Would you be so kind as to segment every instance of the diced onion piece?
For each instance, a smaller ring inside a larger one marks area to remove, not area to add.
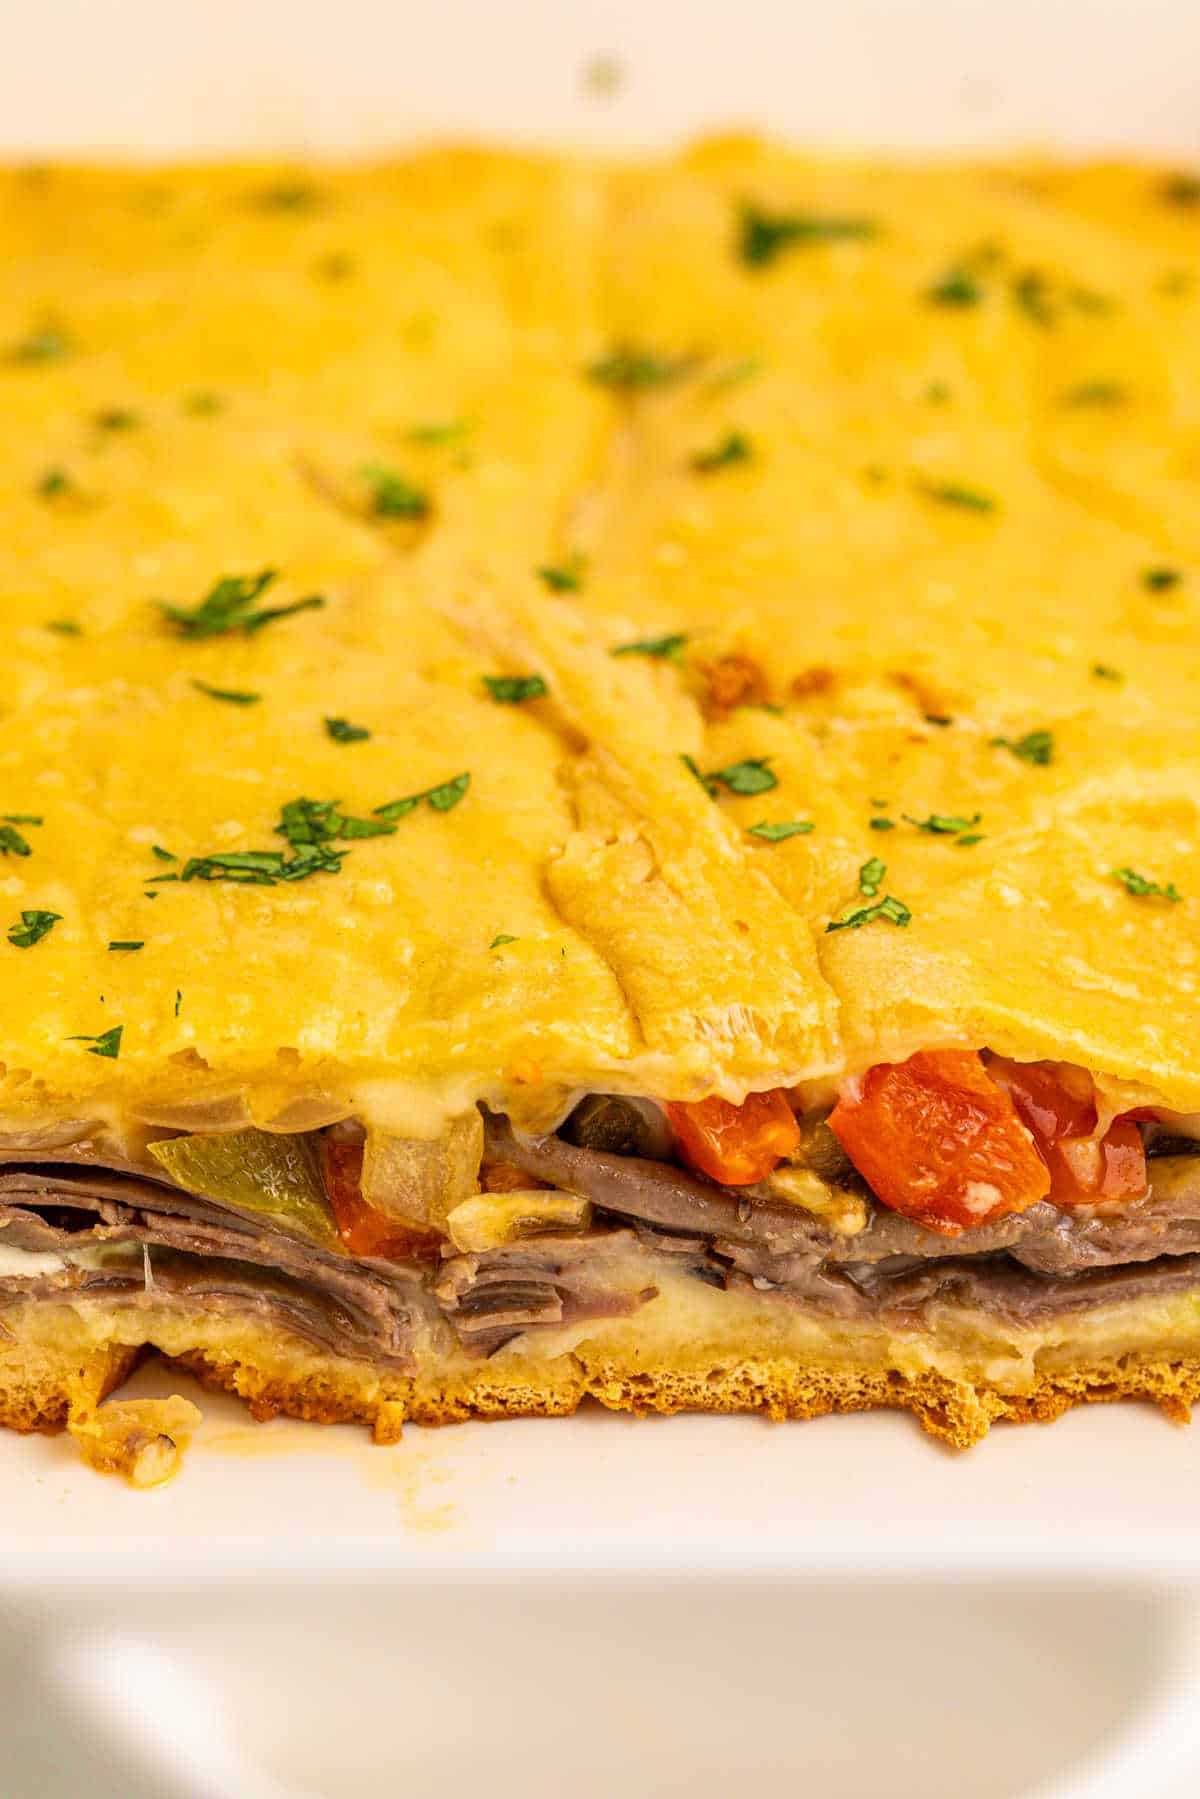
[[[400,1137],[379,1131],[369,1131],[363,1159],[361,1191],[363,1202],[375,1211],[406,1224],[443,1230],[448,1212],[476,1191],[484,1141],[482,1116],[476,1108],[452,1121],[441,1136],[427,1140]]]
[[[446,1218],[446,1227],[454,1245],[460,1252],[485,1251],[522,1239],[548,1233],[586,1230],[591,1222],[591,1205],[579,1196],[549,1189],[527,1189],[475,1195],[456,1206]]]
[[[187,1190],[238,1209],[271,1216],[325,1246],[336,1247],[339,1241],[336,1225],[323,1187],[315,1141],[307,1135],[288,1136],[251,1129],[232,1133],[186,1135],[151,1143],[148,1152],[177,1184]]]

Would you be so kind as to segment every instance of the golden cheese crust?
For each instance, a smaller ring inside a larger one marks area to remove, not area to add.
[[[773,1086],[953,1041],[1070,1060],[1178,1109],[1200,1107],[1200,832],[1197,828],[1200,537],[1193,395],[1200,383],[1193,214],[1155,170],[1118,167],[929,167],[813,160],[734,139],[629,167],[451,148],[361,169],[12,170],[0,179],[0,663],[5,671],[0,801],[29,852],[0,857],[5,929],[29,909],[60,915],[33,947],[4,949],[3,1122],[130,1114],[174,1124],[229,1096],[262,1123],[351,1113],[418,1133],[485,1094],[534,1115],[580,1084],[679,1097]],[[275,826],[290,799],[335,800],[356,817],[468,771],[471,787],[453,811],[418,804],[389,834],[345,843],[341,872],[271,885],[162,880],[196,857],[287,849]],[[278,570],[261,607],[325,600],[246,632],[186,636],[159,604],[194,610],[220,578]],[[874,852],[912,920],[828,934]],[[706,772],[765,758],[777,787],[710,798],[680,757]],[[745,203],[802,225],[745,259]],[[533,673],[549,683],[544,700],[497,702],[482,677]],[[1129,893],[1110,871],[1125,866],[1182,894],[1180,902]],[[971,845],[905,821],[980,815]],[[773,842],[746,833],[758,822],[813,821],[813,831]],[[672,656],[609,652],[674,634],[686,640]],[[1012,751],[1049,732],[1049,763]],[[121,1026],[117,1059],[86,1042]],[[329,718],[370,733],[339,741]]]

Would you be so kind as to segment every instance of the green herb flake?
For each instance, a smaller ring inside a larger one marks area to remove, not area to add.
[[[1079,384],[1065,391],[1061,397],[1061,404],[1070,409],[1088,408],[1118,407],[1127,403],[1129,396],[1127,390],[1116,381],[1097,379]]]
[[[134,411],[124,407],[110,407],[94,413],[92,422],[98,429],[108,432],[119,432],[135,428],[141,423],[140,415]]]
[[[1007,748],[1015,757],[1038,766],[1048,766],[1053,759],[1053,737],[1049,730],[1033,730],[1016,741],[999,735],[990,739],[991,746]]]
[[[33,331],[12,345],[8,357],[9,362],[27,366],[39,365],[64,358],[74,347],[65,332],[53,325],[47,325]]]
[[[390,823],[398,821],[413,811],[424,801],[435,811],[444,812],[451,810],[463,799],[469,788],[471,777],[469,772],[464,772],[443,783],[374,809],[374,816]]]
[[[948,384],[941,381],[933,381],[927,385],[924,396],[928,403],[940,405],[949,403],[953,396],[952,391]]]
[[[39,498],[51,500],[63,497],[73,490],[74,484],[68,472],[59,465],[46,469],[36,482],[34,491]]]
[[[371,513],[375,518],[420,520],[428,516],[432,505],[427,491],[411,482],[399,472],[385,465],[373,463],[362,466],[360,473],[371,490]]]
[[[27,824],[33,826],[41,826],[44,821],[42,815],[22,814],[2,814],[0,818],[11,824]]]
[[[442,446],[460,442],[474,430],[473,422],[465,419],[456,419],[443,422],[431,422],[414,425],[407,433],[408,442],[425,446]]]
[[[1181,902],[1183,896],[1179,893],[1173,883],[1162,885],[1146,878],[1129,867],[1123,867],[1109,871],[1111,878],[1121,883],[1129,894],[1138,897],[1161,897],[1173,903]]]
[[[513,943],[519,940],[516,936],[503,933],[496,935],[490,944],[488,949],[492,950],[505,945]]]
[[[25,949],[33,946],[49,933],[62,916],[47,910],[26,909],[21,912],[20,922],[10,926],[7,934],[9,942],[15,947]]]
[[[958,837],[955,841],[953,847],[958,848],[971,847],[984,840],[984,834],[970,832]]]
[[[177,989],[175,993],[174,1008],[174,1015],[177,1019],[179,1017],[182,1001],[182,991]]]
[[[947,307],[964,308],[979,306],[984,297],[984,290],[968,266],[957,264],[950,267],[926,292],[925,298],[932,303]]]
[[[1036,271],[1025,271],[1015,278],[1012,285],[1013,302],[1035,323],[1044,328],[1054,324],[1055,314],[1045,276]]]
[[[82,628],[76,620],[64,618],[45,621],[45,629],[61,636],[78,637],[83,635]]]
[[[144,940],[111,940],[107,946],[109,952],[132,952],[141,950],[144,946]]]
[[[151,846],[152,852],[156,859],[165,862],[174,862],[178,860],[177,856],[168,850],[156,844]]]
[[[271,622],[308,609],[322,608],[325,604],[323,596],[313,595],[280,607],[255,608],[255,603],[278,577],[278,571],[269,568],[251,576],[223,576],[195,607],[185,608],[159,601],[159,607],[167,620],[183,637],[198,640],[239,631],[246,635],[252,635]]]
[[[688,640],[687,633],[671,633],[659,637],[635,640],[614,646],[610,649],[610,654],[617,657],[639,656],[679,663]]]
[[[193,390],[183,396],[182,405],[184,411],[190,415],[200,417],[211,416],[222,410],[225,403],[221,395],[211,390]]]
[[[969,818],[946,815],[930,814],[924,820],[902,813],[902,818],[921,832],[937,835],[959,835],[972,830],[974,826],[980,822],[981,814],[977,813]]]
[[[997,501],[993,496],[979,489],[957,482],[920,479],[917,483],[918,491],[928,498],[941,504],[981,514],[989,514],[997,511]]]
[[[114,1060],[118,1058],[123,1030],[123,1026],[117,1025],[96,1036],[80,1035],[69,1036],[66,1040],[86,1043],[92,1046],[87,1053]]]
[[[10,823],[0,824],[0,855],[14,854],[20,857],[28,857],[31,853],[30,845],[23,835]]]
[[[861,928],[879,918],[899,927],[904,927],[910,923],[912,915],[910,909],[889,894],[882,900],[870,906],[849,908],[839,920],[830,922],[826,927],[826,933],[848,928],[853,929]]]
[[[368,740],[371,735],[370,729],[355,725],[343,717],[334,717],[326,716],[323,721],[326,733],[331,740],[339,744],[346,744]]]
[[[549,691],[548,684],[540,674],[515,676],[483,676],[483,683],[493,700],[502,704],[517,704],[544,697]]]
[[[300,213],[314,211],[320,203],[321,192],[313,182],[302,177],[288,177],[269,184],[255,191],[250,197],[251,204],[259,211],[282,213]]]
[[[585,558],[575,554],[562,563],[542,565],[536,571],[539,578],[548,590],[559,593],[580,591],[585,567]]]
[[[925,723],[938,728],[948,728],[954,723],[952,716],[925,712],[922,716]]]
[[[1067,299],[1075,309],[1087,315],[1104,316],[1111,314],[1115,309],[1115,303],[1110,296],[1097,290],[1082,286],[1074,286],[1068,290]]]
[[[635,393],[675,383],[689,373],[693,365],[692,357],[664,357],[653,352],[628,345],[622,345],[585,365],[585,373],[591,381],[613,390]]]
[[[703,779],[707,785],[719,784],[735,795],[748,796],[771,790],[778,786],[778,779],[769,767],[767,758],[750,758],[708,773]]]
[[[1165,203],[1182,208],[1191,208],[1200,207],[1200,175],[1189,172],[1176,172],[1168,176],[1159,187],[1159,196]]]
[[[815,828],[813,821],[797,821],[769,822],[765,821],[748,828],[747,835],[773,843],[783,841],[794,836],[810,834]]]
[[[193,679],[191,684],[196,690],[210,698],[239,706],[247,706],[259,703],[262,698],[261,694],[253,691],[233,690],[219,688],[199,679]]]
[[[862,215],[800,213],[773,213],[752,202],[743,201],[738,209],[736,247],[737,255],[748,268],[760,269],[770,265],[786,250],[870,239],[877,235],[878,227],[875,220]]]
[[[872,857],[859,868],[859,883],[861,892],[867,897],[874,898],[886,876],[886,865],[880,858]]]
[[[883,816],[874,816],[869,821],[869,828],[878,832],[892,831],[895,827],[895,821]]]
[[[707,474],[751,460],[753,453],[750,441],[742,432],[731,430],[710,448],[694,453],[689,460],[689,466],[695,473]]]
[[[1144,570],[1141,577],[1142,585],[1149,591],[1158,593],[1172,590],[1182,583],[1183,575],[1179,569],[1167,566],[1154,566]]]
[[[1124,677],[1120,670],[1101,662],[1095,662],[1090,669],[1093,678],[1116,684],[1123,683]]]

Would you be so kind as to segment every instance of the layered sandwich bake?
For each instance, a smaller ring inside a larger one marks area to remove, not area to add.
[[[810,160],[739,139],[634,166],[448,148],[369,168],[12,169],[0,181],[0,1422],[94,1430],[99,1402],[150,1351],[272,1413],[370,1422],[386,1440],[403,1422],[611,1407],[813,1413],[902,1406],[952,1444],[1089,1399],[1142,1394],[1180,1415],[1200,1388],[1200,179],[1144,166],[934,166]]]

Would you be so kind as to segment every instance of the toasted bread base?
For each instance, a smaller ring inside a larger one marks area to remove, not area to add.
[[[982,1440],[993,1421],[1049,1422],[1076,1404],[1123,1399],[1150,1399],[1174,1422],[1186,1422],[1200,1393],[1200,1357],[1131,1352],[1037,1373],[1018,1390],[938,1372],[838,1366],[787,1356],[687,1355],[650,1365],[595,1342],[546,1359],[508,1357],[451,1366],[413,1377],[313,1351],[307,1344],[262,1332],[242,1332],[234,1350],[197,1324],[194,1345],[162,1344],[166,1362],[199,1378],[205,1385],[238,1395],[259,1421],[281,1414],[321,1423],[353,1422],[371,1425],[377,1442],[395,1442],[405,1421],[434,1426],[470,1419],[568,1415],[589,1397],[609,1409],[639,1413],[761,1413],[776,1421],[874,1409],[909,1410],[929,1434],[957,1449]],[[96,1340],[94,1329],[73,1336],[68,1328],[55,1343],[16,1333],[0,1348],[0,1425],[22,1431],[55,1431],[91,1410],[124,1379],[144,1353],[140,1345]]]

